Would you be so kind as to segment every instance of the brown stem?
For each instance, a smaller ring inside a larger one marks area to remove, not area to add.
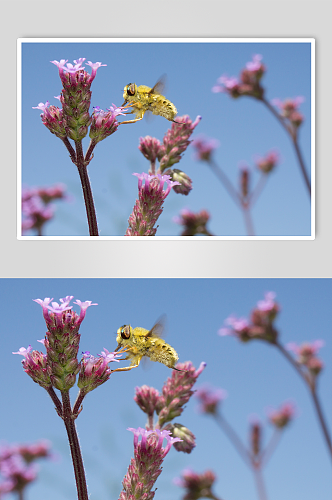
[[[76,155],[75,151],[70,142],[68,138],[69,137],[66,137],[62,139],[62,140],[69,153],[71,159],[74,164],[76,165]]]
[[[296,135],[294,135],[285,122],[283,118],[265,98],[261,96],[261,100],[278,120],[279,122],[287,132],[289,135],[293,144],[303,177],[309,193],[309,196],[311,196],[311,186],[309,178],[304,163],[301,152],[299,148]]]
[[[63,411],[61,402],[58,397],[53,388],[54,387],[48,387],[50,388],[46,388],[46,390],[51,398],[55,406],[55,408],[58,414],[62,419],[63,415]]]
[[[304,373],[299,364],[293,358],[283,346],[276,341],[275,344],[282,354],[288,359],[304,381],[309,389],[311,395],[321,428],[330,453],[332,458],[332,448],[331,439],[325,420],[319,400],[317,395],[316,388],[315,379],[311,379]]]
[[[86,152],[84,160],[85,160],[86,164],[88,164],[91,159],[91,156],[95,147],[96,147],[97,143],[94,139],[92,139],[89,145],[87,152]]]
[[[311,388],[311,393],[316,411],[322,430],[331,456],[332,458],[332,447],[331,438],[329,434],[325,420],[323,414],[321,406],[319,402],[318,397],[316,390],[316,387],[312,387],[314,388]]]
[[[250,196],[249,201],[250,207],[252,207],[257,200],[262,191],[265,186],[267,179],[267,174],[263,173],[262,173],[259,180],[256,185]]]
[[[99,236],[95,209],[94,204],[92,192],[87,170],[87,167],[84,159],[81,141],[76,141],[75,144],[76,146],[77,166],[81,181],[85,204],[89,228],[89,232],[90,236]]]
[[[73,464],[75,476],[76,484],[77,488],[78,500],[88,500],[88,495],[86,483],[85,474],[81,452],[73,415],[71,409],[70,403],[69,392],[67,391],[62,391],[63,413],[63,418],[67,432],[70,448]]]
[[[76,419],[79,414],[81,410],[81,407],[83,400],[85,397],[87,393],[83,390],[85,389],[80,389],[72,411],[74,418]]]

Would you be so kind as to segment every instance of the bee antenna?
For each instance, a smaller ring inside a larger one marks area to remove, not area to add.
[[[182,370],[174,367],[171,369],[182,372],[186,372],[188,370]]]

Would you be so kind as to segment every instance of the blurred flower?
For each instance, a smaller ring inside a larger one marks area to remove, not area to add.
[[[261,448],[261,442],[262,428],[261,424],[257,418],[252,417],[251,419],[250,426],[250,434],[251,452],[255,458],[260,454]]]
[[[192,141],[192,145],[196,151],[195,158],[198,160],[209,161],[214,150],[219,147],[220,143],[217,139],[211,138],[207,138],[201,134]]]
[[[182,210],[181,209],[179,217],[174,217],[173,220],[176,223],[184,226],[181,236],[194,236],[200,234],[210,236],[212,235],[206,227],[206,225],[210,218],[210,214],[204,209],[199,212],[195,213],[186,208]]]
[[[139,180],[138,183],[139,197],[136,201],[133,211],[128,220],[129,226],[126,232],[126,236],[154,236],[158,230],[154,226],[163,210],[162,206],[165,199],[173,186],[179,184],[178,182],[173,182],[169,175],[159,175],[161,174],[150,175],[143,172],[142,174],[134,173],[133,175],[137,176]],[[167,186],[164,192],[163,187],[166,182]]]
[[[174,448],[178,451],[184,452],[189,454],[193,450],[196,445],[195,438],[194,434],[186,427],[178,423],[173,424],[168,424],[165,429],[170,431],[172,436],[180,439],[180,441],[174,443]]]
[[[284,403],[279,410],[267,409],[267,412],[270,423],[274,425],[277,429],[281,429],[288,425],[291,420],[293,419],[296,412],[294,403],[290,401]]]
[[[250,188],[250,176],[251,172],[249,167],[245,164],[240,164],[239,168],[240,172],[240,191],[242,198],[242,199],[246,199],[248,197]]]
[[[44,458],[52,456],[50,452],[50,445],[46,440],[35,443],[20,445],[16,444],[10,445],[3,443],[0,448],[0,473],[4,479],[0,485],[0,499],[5,493],[14,492],[19,493],[19,497],[23,498],[23,491],[27,485],[35,480],[37,476],[37,468],[35,464],[32,464],[35,460],[42,457]]]
[[[218,407],[220,402],[224,400],[227,396],[227,392],[223,389],[219,388],[212,388],[207,385],[200,387],[195,393],[195,397],[199,399],[200,404],[199,411],[203,413],[214,414],[218,413]]]
[[[276,98],[271,101],[272,104],[279,108],[281,112],[281,116],[285,118],[296,128],[300,126],[304,120],[304,116],[298,111],[298,108],[305,100],[303,96],[299,96],[292,99],[286,99],[282,101]]]
[[[271,150],[265,157],[260,158],[256,157],[256,163],[257,167],[262,173],[266,174],[271,172],[275,167],[279,159],[279,155],[277,151],[276,151]]]
[[[193,472],[190,468],[183,470],[181,477],[174,479],[174,483],[179,486],[185,488],[186,492],[185,497],[184,495],[183,500],[197,500],[200,498],[216,498],[212,492],[212,487],[216,479],[215,475],[212,471],[208,470],[204,473],[200,474]]]
[[[44,224],[48,221],[53,218],[55,209],[54,205],[50,203],[52,201],[56,199],[66,199],[65,188],[64,184],[57,184],[49,187],[32,187],[34,188],[23,187],[22,192],[22,234],[29,230],[36,230],[40,236],[41,235]]]
[[[293,352],[297,355],[297,362],[307,367],[310,372],[314,375],[318,375],[324,366],[323,362],[316,356],[320,348],[324,346],[324,341],[320,340],[316,340],[311,343],[304,343],[300,346],[293,342],[286,344],[287,349]]]
[[[262,56],[258,54],[255,54],[252,61],[248,62],[245,67],[241,72],[240,79],[233,77],[228,77],[227,75],[223,75],[217,80],[218,84],[213,87],[212,91],[216,93],[223,92],[234,98],[237,98],[243,95],[247,95],[259,99],[263,98],[264,90],[260,85],[260,81],[266,70],[265,65],[261,62]]]

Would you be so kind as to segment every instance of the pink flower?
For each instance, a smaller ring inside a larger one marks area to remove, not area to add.
[[[284,403],[279,410],[267,409],[267,412],[269,420],[276,428],[281,429],[285,427],[293,419],[296,412],[294,403],[290,401]]]
[[[197,500],[200,498],[216,498],[212,491],[212,487],[216,479],[215,475],[212,471],[208,470],[201,474],[195,473],[192,469],[188,468],[182,471],[182,477],[174,479],[174,483],[179,486],[185,488],[186,493],[182,500]]]
[[[182,236],[194,236],[200,234],[210,236],[212,235],[206,226],[210,218],[210,214],[204,209],[199,212],[192,212],[190,209],[186,208],[180,211],[180,216],[174,217],[172,221],[183,226]]]
[[[218,412],[218,407],[220,402],[224,400],[227,396],[227,391],[220,388],[214,389],[206,385],[201,387],[195,392],[195,397],[199,399],[200,403],[199,411],[203,413],[214,414]]]
[[[217,139],[211,138],[207,138],[203,135],[199,135],[199,136],[195,138],[192,142],[192,146],[194,147],[196,151],[195,158],[198,160],[209,161],[212,153],[215,149],[219,147],[220,143]]]
[[[274,169],[276,165],[279,160],[279,154],[277,151],[271,150],[265,157],[259,158],[257,157],[256,161],[257,167],[261,172],[266,174],[270,172]]]

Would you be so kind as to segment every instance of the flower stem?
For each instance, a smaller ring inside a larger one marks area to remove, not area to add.
[[[75,144],[76,146],[77,166],[81,181],[85,204],[89,228],[89,232],[90,236],[99,236],[96,215],[93,198],[91,187],[88,175],[86,163],[84,159],[81,141],[76,141]]]
[[[80,389],[72,411],[74,418],[77,418],[80,412],[80,408],[82,404],[83,400],[87,393],[82,389]]]
[[[278,120],[279,122],[287,132],[291,139],[300,167],[301,172],[308,190],[310,197],[311,195],[311,186],[310,182],[309,177],[306,170],[301,152],[298,144],[296,135],[294,135],[288,127],[284,120],[269,102],[263,97],[261,97],[261,101],[272,113]]]
[[[88,500],[88,495],[86,483],[84,467],[77,434],[75,426],[74,417],[71,409],[70,402],[69,391],[62,391],[63,414],[63,418],[67,432],[70,448],[73,464],[75,476],[76,484],[77,488],[78,500]]]
[[[260,462],[265,466],[275,450],[280,440],[281,436],[282,433],[280,429],[275,428],[275,429],[270,440],[260,456]]]
[[[253,236],[255,235],[253,225],[252,218],[250,212],[250,205],[246,206],[245,207],[242,203],[242,210],[245,222],[247,233],[248,236]]]
[[[247,464],[251,466],[252,462],[251,460],[251,456],[249,452],[242,443],[240,439],[236,433],[230,425],[220,413],[216,413],[214,416],[215,420],[228,437],[240,455]]]
[[[63,414],[62,404],[54,390],[53,387],[50,387],[46,389],[46,390],[51,398],[55,406],[55,408],[59,416],[62,418]]]
[[[69,153],[71,159],[74,164],[76,165],[76,155],[75,151],[70,142],[68,138],[69,137],[64,137],[62,140]]]
[[[262,173],[258,181],[249,198],[249,203],[251,208],[257,200],[262,191],[265,186],[267,179],[267,174],[263,173]]]
[[[240,199],[240,198],[237,192],[229,180],[227,176],[217,164],[211,158],[207,163],[224,186],[225,188],[238,206],[241,206]]]
[[[331,439],[326,423],[316,390],[316,384],[314,383],[314,379],[310,380],[302,370],[300,366],[286,350],[282,345],[275,341],[276,346],[280,351],[293,366],[299,374],[304,381],[308,387],[313,401],[316,412],[323,434],[330,453],[332,459],[332,446]]]
[[[332,447],[331,438],[328,431],[327,426],[325,421],[320,403],[318,399],[318,396],[316,391],[316,387],[312,388],[309,389],[311,389],[311,393],[318,418],[325,438],[329,451],[332,458]]]
[[[256,486],[258,494],[259,500],[267,500],[267,495],[262,473],[260,466],[259,467],[253,468]]]

